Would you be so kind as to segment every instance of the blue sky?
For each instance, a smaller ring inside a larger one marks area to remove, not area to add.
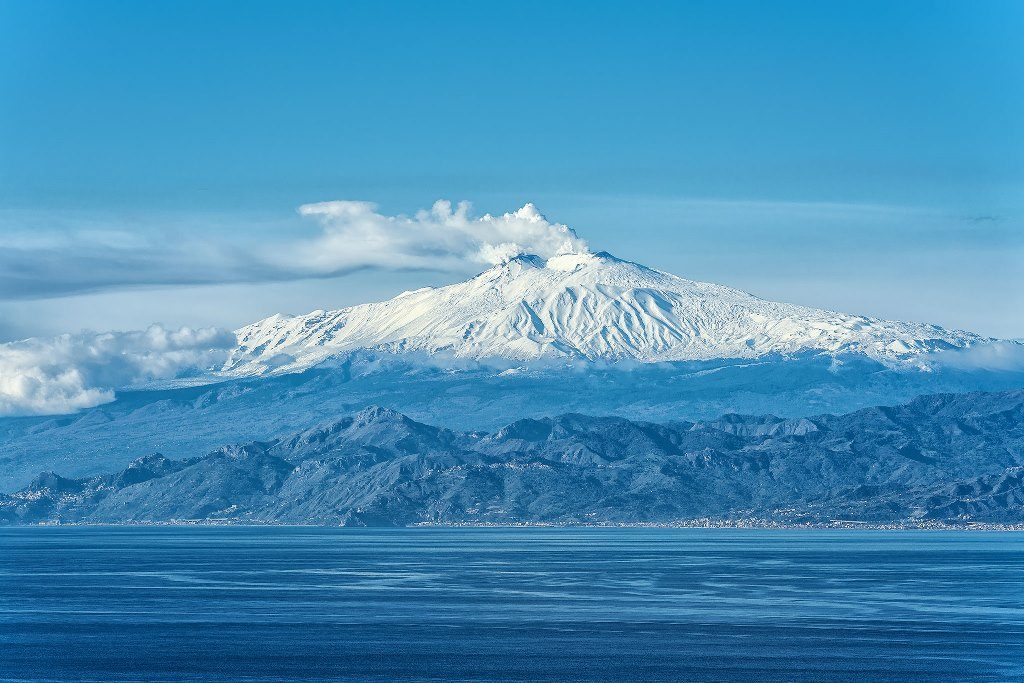
[[[1024,337],[1024,2],[781,3],[358,3],[0,2],[0,269],[0,340],[88,327],[130,329],[153,323],[233,326],[276,312],[341,306],[464,277],[473,264],[433,271],[376,258],[335,278],[253,264],[253,256],[316,237],[324,226],[296,214],[299,205],[334,200],[374,201],[382,214],[409,214],[441,198],[472,201],[478,212],[503,213],[533,201],[550,220],[570,225],[594,247],[685,276],[727,283],[763,296],[865,314],[927,321],[999,336]],[[59,292],[38,285],[61,281]]]

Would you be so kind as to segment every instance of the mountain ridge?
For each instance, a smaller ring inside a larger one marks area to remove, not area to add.
[[[453,368],[446,358],[439,362],[424,354],[392,354],[356,351],[337,362],[324,363],[301,372],[224,379],[214,384],[118,392],[116,400],[72,415],[0,418],[0,491],[12,491],[27,484],[41,469],[53,469],[74,477],[97,475],[126,465],[133,459],[151,452],[188,453],[205,452],[222,444],[290,435],[334,415],[349,413],[371,404],[389,406],[419,421],[465,431],[494,431],[519,418],[538,418],[569,412],[662,422],[717,419],[725,413],[775,414],[785,418],[848,412],[865,407],[903,403],[918,395],[970,391],[1003,391],[1024,387],[1024,373],[971,371],[939,367],[929,372],[889,367],[863,356],[804,354],[796,357],[722,361],[523,368],[502,371],[473,362]]]
[[[174,460],[155,454],[134,461],[124,470],[74,481],[46,471],[19,492],[0,496],[0,521],[8,523],[273,523],[392,526],[415,524],[644,524],[702,520],[731,523],[754,519],[784,524],[827,523],[843,520],[873,524],[950,523],[1024,523],[1024,390],[923,396],[900,406],[868,408],[846,414],[787,419],[770,416],[728,415],[709,421],[661,423],[573,414],[519,420],[490,434],[459,432],[420,423],[390,409],[372,406],[283,438],[221,447],[205,455]]]

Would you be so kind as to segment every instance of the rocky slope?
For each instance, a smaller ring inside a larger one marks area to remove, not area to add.
[[[116,401],[67,416],[0,418],[0,493],[25,487],[39,471],[49,469],[77,479],[119,470],[136,458],[159,451],[174,457],[208,452],[223,444],[283,438],[310,425],[374,405],[385,405],[422,422],[468,431],[494,431],[518,418],[541,418],[571,412],[653,421],[713,419],[725,413],[772,414],[788,417],[850,412],[867,406],[902,404],[921,394],[1011,390],[1024,386],[1024,373],[939,370],[928,372],[888,367],[861,355],[830,356],[811,353],[783,358],[599,366],[499,370],[484,368],[453,370],[445,364],[430,366],[424,359],[356,351],[334,367],[319,367],[300,373],[240,378],[212,385],[159,390],[119,392]]]
[[[454,431],[425,425],[388,409],[372,408],[276,440],[224,447],[204,456],[175,461],[156,455],[142,458],[115,474],[74,480],[46,472],[21,491],[0,498],[0,519],[8,523],[63,522],[119,523],[180,521],[373,525],[492,523],[536,523],[669,522],[700,518],[727,520],[758,518],[787,522],[853,520],[880,523],[920,520],[1024,523],[1024,391],[925,396],[898,407],[870,408],[843,415],[793,419],[730,415],[714,420],[663,424],[569,414],[554,418],[520,420],[490,434]]]

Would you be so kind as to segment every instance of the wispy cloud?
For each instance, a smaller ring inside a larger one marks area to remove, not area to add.
[[[67,234],[53,237],[46,243],[20,242],[0,244],[0,298],[11,299],[49,297],[136,286],[157,285],[203,284],[257,280],[275,275],[241,249],[198,239],[171,243],[151,237],[140,237],[128,232],[106,234],[102,240],[90,234]]]
[[[0,345],[0,415],[65,414],[111,401],[116,389],[156,380],[178,378],[221,366],[236,341],[233,333],[213,328],[169,330],[157,324],[143,331],[70,334],[47,339],[32,339]]]
[[[548,256],[567,251],[586,250],[586,244],[570,227],[548,221],[531,203],[511,213],[473,217],[469,203],[436,202],[432,208],[407,217],[381,214],[375,204],[357,201],[332,201],[299,206],[299,214],[315,221],[320,231],[312,236],[279,234],[248,240],[187,237],[162,238],[151,233],[91,229],[8,234],[0,239],[0,299],[50,297],[129,287],[277,281],[336,276],[368,268],[464,271],[526,252]]]

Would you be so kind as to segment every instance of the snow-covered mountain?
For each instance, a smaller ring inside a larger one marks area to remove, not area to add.
[[[882,320],[769,301],[729,287],[687,280],[603,253],[564,254],[547,259],[522,254],[461,284],[406,292],[390,300],[298,316],[276,315],[238,330],[239,345],[223,369],[228,373],[246,375],[299,370],[352,350],[373,349],[396,353],[411,352],[444,353],[461,359],[527,361],[542,359],[631,360],[643,362],[744,358],[815,351],[830,353],[860,353],[878,360],[902,361],[936,350],[965,347],[987,340],[971,333],[946,330],[937,326]]]
[[[812,352],[862,354],[884,362],[904,362],[925,353],[968,346],[988,340],[973,334],[923,324],[887,321],[765,300],[730,287],[687,280],[600,252],[558,255],[546,260],[522,254],[463,283],[406,292],[390,300],[298,316],[276,315],[237,330],[239,345],[223,368],[228,375],[254,375],[301,370],[356,349],[444,354],[463,359],[527,362],[541,359],[633,361],[648,362],[742,358]]]

